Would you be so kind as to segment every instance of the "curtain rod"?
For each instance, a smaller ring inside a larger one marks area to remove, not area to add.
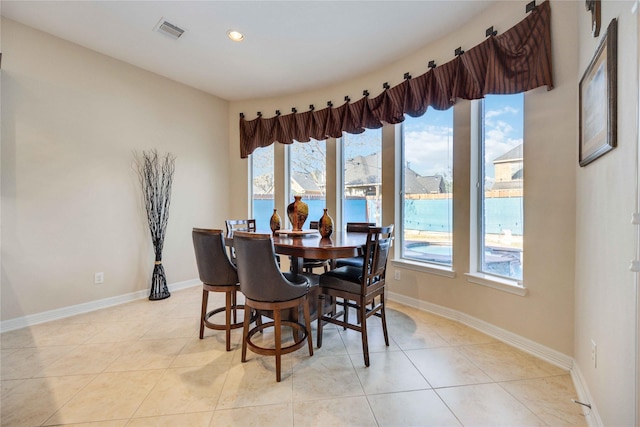
[[[526,4],[525,10],[525,14],[533,11],[536,7],[536,1],[534,0]],[[485,30],[485,37],[489,37],[496,36],[498,32],[494,30],[494,26],[491,26]],[[454,56],[457,57],[465,53],[461,46],[454,50]],[[434,60],[430,60],[427,67],[431,70],[437,66]],[[411,73],[407,72],[404,75],[404,81],[412,78]],[[388,81],[383,84],[383,90],[386,90],[390,88]],[[367,90],[363,90],[363,96],[368,97],[370,92]],[[332,101],[328,101],[326,105],[330,108],[333,107]],[[344,98],[345,102],[350,102],[350,98],[347,94]],[[313,104],[311,104],[308,109],[312,112],[315,108]],[[292,113],[297,113],[297,109],[294,107],[291,108]],[[242,112],[239,113],[240,118],[245,118],[245,114]],[[280,110],[276,110],[276,116],[281,116]],[[257,117],[262,117],[262,112],[257,112]]]

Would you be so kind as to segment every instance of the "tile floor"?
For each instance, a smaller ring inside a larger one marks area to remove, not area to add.
[[[206,330],[204,340],[197,339],[201,288],[195,287],[175,292],[164,301],[143,300],[1,334],[1,425],[6,426],[66,425],[111,427],[124,426],[403,426],[587,426],[580,408],[570,400],[576,396],[569,373],[458,323],[392,302],[388,306],[390,346],[385,348],[378,318],[370,319],[371,368],[364,368],[359,334],[329,325],[324,330],[324,346],[309,357],[305,348],[283,358],[283,382],[275,383],[274,359],[249,353],[248,363],[240,363],[240,330],[233,331],[233,351],[225,352],[224,332]],[[211,304],[222,303],[221,294],[211,294]]]

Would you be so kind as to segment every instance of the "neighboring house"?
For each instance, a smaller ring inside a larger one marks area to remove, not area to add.
[[[405,170],[404,181],[404,186],[406,194],[440,194],[446,192],[444,180],[442,176],[422,176],[417,173],[408,167],[406,167]]]
[[[344,180],[345,182],[345,196],[377,196],[380,194],[381,182],[381,160],[380,151],[366,156],[357,156],[345,162]]]
[[[500,190],[519,189],[523,187],[523,145],[521,144],[511,150],[500,156],[493,161],[495,169],[495,180],[491,190]]]

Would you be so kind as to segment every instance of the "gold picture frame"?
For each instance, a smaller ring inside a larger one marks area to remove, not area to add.
[[[598,47],[594,56],[579,83],[579,166],[585,166],[616,147],[617,143],[617,20],[613,19],[609,25]]]

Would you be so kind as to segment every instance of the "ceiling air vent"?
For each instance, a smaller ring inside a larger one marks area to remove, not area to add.
[[[184,30],[173,24],[164,20],[162,18],[157,26],[157,31],[170,37],[174,39],[177,39],[181,37],[185,30]]]

